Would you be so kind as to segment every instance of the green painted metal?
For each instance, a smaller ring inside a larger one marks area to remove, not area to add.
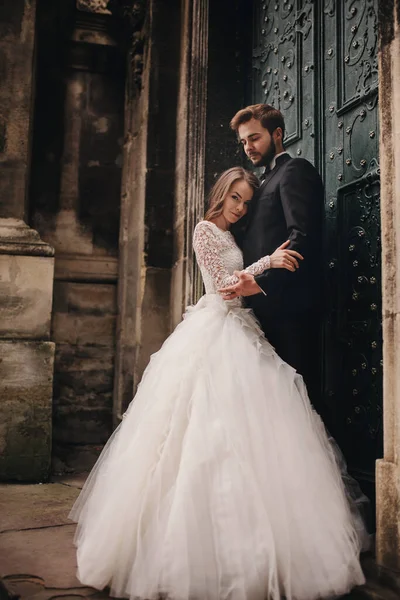
[[[373,482],[376,458],[382,455],[382,345],[381,322],[380,214],[377,41],[377,0],[265,0],[255,1],[253,68],[253,101],[273,104],[283,112],[287,124],[286,147],[292,155],[305,157],[315,164],[322,174],[326,186],[325,251],[327,305],[322,363],[324,374],[324,405],[334,425],[334,433],[343,447],[352,470],[362,480]]]

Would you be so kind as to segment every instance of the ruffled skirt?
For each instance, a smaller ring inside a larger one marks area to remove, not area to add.
[[[367,536],[355,502],[351,498],[351,490],[345,485],[346,471],[334,441],[329,438],[320,419],[310,405],[302,378],[274,352],[250,311],[224,303],[217,295],[206,295],[186,313],[185,318],[150,361],[136,395],[118,429],[114,432],[88,479],[70,515],[79,524],[76,533],[78,576],[82,583],[101,589],[109,585],[112,596],[151,600],[162,597],[178,600],[277,600],[283,595],[288,600],[313,600],[341,595],[365,581],[358,558]]]

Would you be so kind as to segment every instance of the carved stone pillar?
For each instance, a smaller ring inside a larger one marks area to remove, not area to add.
[[[379,0],[379,80],[381,195],[383,318],[384,396],[384,458],[377,463],[377,559],[380,565],[400,571],[400,241],[399,237],[400,227],[400,114],[398,103],[400,92],[400,0]]]
[[[39,234],[25,223],[28,174],[29,170],[31,122],[34,78],[35,0],[16,0],[12,3],[6,2],[0,3],[0,103],[1,107],[0,126],[0,294],[2,301],[0,324],[0,479],[43,480],[48,476],[51,454],[51,420],[54,344],[49,343],[54,263],[53,248],[41,241]]]
[[[128,44],[126,93],[125,102],[125,136],[123,161],[119,255],[117,343],[114,394],[114,424],[118,423],[122,414],[133,397],[138,383],[152,353],[158,350],[169,332],[169,308],[172,255],[172,232],[175,161],[176,116],[179,56],[179,26],[180,0],[152,0],[148,2],[130,2],[126,0],[111,0],[108,5],[113,13],[122,17]]]
[[[181,319],[185,306],[196,301],[202,292],[202,284],[194,258],[192,239],[194,227],[204,214],[204,186],[207,98],[208,34],[208,0],[186,0],[183,4],[179,102],[178,107],[175,211],[174,228],[174,260],[171,299],[172,325],[175,326]]]
[[[125,102],[125,137],[124,142],[121,199],[121,218],[119,252],[118,298],[117,339],[113,407],[113,418],[115,426],[121,421],[122,415],[133,396],[134,388],[134,371],[137,346],[140,342],[141,328],[141,313],[140,308],[143,296],[145,266],[144,261],[144,244],[145,232],[144,227],[146,179],[147,129],[147,117],[149,109],[149,69],[146,64],[150,57],[146,55],[143,78],[133,67],[132,61],[133,49],[127,56],[127,76]],[[136,26],[139,31],[143,24],[143,19],[139,19]]]

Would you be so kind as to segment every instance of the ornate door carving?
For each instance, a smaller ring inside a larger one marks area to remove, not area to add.
[[[322,174],[326,188],[325,249],[325,264],[327,308],[322,363],[324,374],[324,404],[335,424],[335,434],[344,449],[353,472],[364,482],[373,481],[376,457],[381,455],[382,435],[382,381],[379,169],[378,145],[379,141],[377,104],[378,94],[377,49],[377,0],[329,0],[319,3],[308,0],[256,0],[253,61],[253,101],[273,104],[283,111],[287,124],[286,146],[291,154],[305,157],[315,164]]]

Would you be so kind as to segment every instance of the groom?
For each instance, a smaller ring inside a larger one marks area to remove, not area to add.
[[[237,134],[245,153],[255,167],[265,167],[260,187],[250,204],[249,219],[243,242],[244,267],[271,253],[286,240],[291,240],[288,248],[298,251],[304,257],[295,273],[284,269],[271,269],[256,277],[248,274],[240,274],[239,281],[236,285],[220,290],[225,300],[244,295],[248,306],[252,308],[266,336],[283,360],[295,368],[303,377],[316,410],[321,411],[319,399],[320,391],[319,355],[320,351],[320,323],[322,308],[322,252],[323,186],[320,176],[311,163],[302,158],[293,158],[284,150],[283,141],[285,130],[284,120],[280,111],[267,104],[257,104],[240,110],[233,118],[230,125]]]

